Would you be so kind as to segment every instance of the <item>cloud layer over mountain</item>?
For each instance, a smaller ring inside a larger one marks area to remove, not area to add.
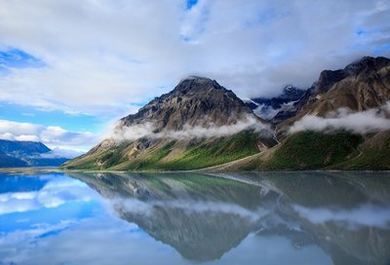
[[[356,133],[362,133],[360,134],[390,129],[390,102],[380,108],[371,109],[366,111],[358,112],[351,112],[347,109],[340,109],[334,113],[330,113],[326,117],[322,117],[311,115],[304,116],[302,119],[294,123],[290,129],[290,133],[293,133],[306,130],[321,131],[347,130]]]
[[[106,137],[119,141],[128,140],[135,140],[144,137],[154,138],[181,139],[206,138],[207,137],[223,137],[232,135],[244,130],[254,130],[260,133],[271,135],[272,131],[268,124],[264,124],[254,117],[248,116],[246,119],[238,120],[237,123],[229,125],[218,126],[211,124],[207,127],[197,126],[186,126],[181,130],[164,130],[160,132],[154,132],[155,129],[152,123],[148,122],[141,124],[131,125],[133,126],[117,127],[112,130]]]
[[[315,80],[322,69],[341,67],[362,55],[389,55],[389,2],[380,0],[370,1],[361,0],[353,1],[270,1],[200,0],[190,7],[182,0],[145,1],[139,0],[123,1],[95,0],[21,1],[16,0],[0,2],[0,50],[7,52],[11,49],[20,49],[18,65],[0,62],[3,71],[0,80],[0,100],[48,109],[96,114],[107,113],[121,113],[133,103],[143,103],[153,97],[171,89],[178,80],[187,74],[199,74],[209,76],[216,79],[242,97],[278,94],[284,84],[289,83],[305,87]]]

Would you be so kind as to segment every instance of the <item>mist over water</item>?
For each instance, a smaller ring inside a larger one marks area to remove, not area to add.
[[[244,173],[209,175],[190,173],[167,173],[145,174],[125,173],[39,172],[31,173],[0,173],[0,264],[195,264],[320,264],[387,264],[390,260],[390,173],[344,172]]]

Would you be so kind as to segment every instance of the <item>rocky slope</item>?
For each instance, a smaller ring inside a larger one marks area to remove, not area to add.
[[[326,70],[321,73],[319,78],[300,100],[297,103],[297,113],[292,117],[278,124],[278,131],[286,131],[290,125],[301,118],[306,115],[314,115],[322,117],[341,108],[347,108],[353,111],[362,111],[378,107],[383,105],[390,100],[390,59],[382,57],[372,58],[374,57],[363,57],[362,59],[347,66],[343,69],[335,70]]]
[[[63,165],[68,168],[127,170],[166,170],[211,168],[220,170],[265,169],[315,169],[319,168],[362,169],[390,169],[390,112],[390,60],[383,57],[364,57],[340,70],[326,70],[321,73],[318,80],[306,91],[290,86],[286,87],[281,96],[269,99],[260,98],[244,103],[233,92],[222,87],[216,81],[199,77],[191,77],[181,81],[172,91],[153,100],[135,114],[122,118],[114,129],[113,135],[84,155]],[[259,107],[271,108],[274,113],[269,117],[260,118],[255,114]]]

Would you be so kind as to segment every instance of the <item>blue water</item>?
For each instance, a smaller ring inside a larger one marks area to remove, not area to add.
[[[51,172],[47,171],[0,173],[0,264],[199,264],[364,264],[390,264],[390,173],[324,173],[318,172],[225,174],[216,176],[185,173],[170,174],[78,173]]]

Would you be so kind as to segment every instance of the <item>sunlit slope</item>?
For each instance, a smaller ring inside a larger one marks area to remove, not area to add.
[[[212,170],[221,171],[248,170],[301,170],[324,169],[342,169],[357,170],[361,169],[380,170],[386,170],[390,169],[390,132],[386,131],[371,135],[362,136],[343,131],[327,133],[308,131],[294,134],[286,138],[282,143],[275,147],[253,156],[233,162],[211,168]]]
[[[161,140],[157,142],[152,146],[144,150],[138,151],[134,143],[126,142],[106,148],[101,147],[91,153],[71,161],[64,165],[67,169],[100,169],[123,170],[181,170],[198,169],[225,163],[249,156],[259,152],[258,146],[258,137],[256,133],[249,131],[244,131],[232,136],[206,139],[192,140]]]

